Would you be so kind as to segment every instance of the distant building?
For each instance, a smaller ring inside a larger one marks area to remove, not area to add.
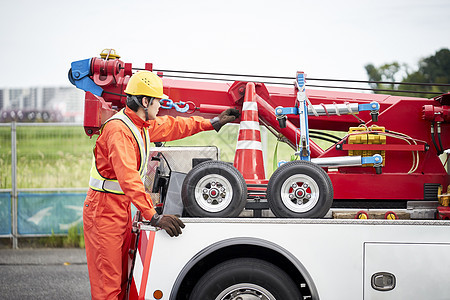
[[[31,88],[22,88],[0,89],[0,122],[10,122],[14,120],[18,122],[67,122],[82,123],[84,110],[84,92],[73,87],[35,87]]]

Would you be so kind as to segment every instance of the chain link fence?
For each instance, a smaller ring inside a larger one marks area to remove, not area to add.
[[[68,229],[72,226],[82,226],[82,207],[88,187],[89,175],[92,159],[92,152],[96,138],[90,138],[85,134],[82,124],[54,123],[13,123],[0,124],[0,237],[9,237],[13,239],[13,247],[17,248],[17,238],[22,237],[46,236],[54,234],[67,234]],[[203,132],[184,139],[165,143],[165,146],[216,146],[219,150],[220,159],[224,161],[233,162],[239,126],[233,125],[226,125],[218,134],[214,131]],[[270,150],[275,148],[276,138],[262,129],[263,152],[266,156],[266,173],[269,178],[272,171],[271,165],[273,157]],[[291,154],[292,150],[285,144],[288,150],[283,152]]]
[[[13,238],[13,247],[17,249],[17,238],[23,236],[36,236],[56,234],[66,234],[69,228],[81,224],[82,216],[82,204],[86,194],[94,139],[89,139],[84,133],[83,127],[79,124],[49,123],[13,123],[0,125],[0,203],[1,207],[0,236]]]

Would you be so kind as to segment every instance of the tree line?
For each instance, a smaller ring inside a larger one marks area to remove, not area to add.
[[[444,86],[449,84],[450,72],[450,51],[447,47],[436,51],[435,54],[420,60],[415,68],[412,68],[405,63],[401,63],[397,61],[386,63],[377,67],[370,63],[365,66],[369,81],[373,81],[370,85],[372,89],[379,90],[408,91],[421,92],[419,93],[405,92],[401,93],[406,96],[423,97],[429,98],[438,95],[433,93],[446,93],[450,91],[450,86]],[[377,93],[391,94],[391,91],[374,91]],[[418,83],[418,85],[408,84],[409,83]],[[432,84],[442,84],[440,85],[430,85]]]

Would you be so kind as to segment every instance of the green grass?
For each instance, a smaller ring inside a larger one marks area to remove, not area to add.
[[[17,174],[18,188],[80,188],[87,187],[92,156],[92,152],[96,137],[90,139],[84,132],[83,127],[23,127],[17,126]],[[223,161],[233,162],[239,127],[229,125],[222,128],[218,134],[214,131],[202,132],[178,141],[167,142],[165,146],[217,146],[220,151],[220,156]],[[0,127],[0,189],[11,188],[11,142],[10,127]],[[269,178],[273,171],[274,152],[278,139],[269,132],[262,131],[262,139],[266,141],[265,155],[266,161],[266,177]],[[289,161],[295,151],[285,143],[279,142],[278,148],[277,161],[284,160]],[[332,144],[318,140],[318,145],[325,149]]]
[[[67,236],[63,239],[63,246],[66,247],[75,247],[84,248],[85,246],[83,228],[80,224],[80,226],[74,226],[69,228]]]
[[[96,140],[86,136],[82,127],[23,127],[17,126],[17,180],[18,188],[63,188],[86,187],[88,179],[92,156],[92,150]],[[11,136],[9,127],[0,127],[0,188],[11,188]]]
[[[11,127],[0,127],[0,188],[10,188],[11,184]]]
[[[82,224],[77,226],[74,226],[68,229],[68,234],[59,234],[57,235],[53,233],[50,235],[43,237],[34,237],[24,236],[19,238],[19,248],[85,248],[85,244]],[[10,241],[5,241],[5,239],[2,239],[2,244],[0,244],[0,249],[5,248],[11,248],[11,244]]]

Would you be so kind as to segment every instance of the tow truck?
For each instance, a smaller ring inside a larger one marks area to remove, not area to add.
[[[193,72],[154,69],[150,62],[142,69],[156,72],[163,78],[164,92],[171,99],[163,99],[161,114],[178,115],[199,115],[210,119],[228,107],[240,109],[239,132],[234,163],[221,162],[216,147],[155,147],[151,149],[145,186],[161,213],[180,214],[187,225],[181,237],[173,239],[151,226],[136,213],[133,222],[134,239],[130,253],[128,299],[353,299],[447,299],[450,291],[448,280],[450,273],[442,261],[450,253],[449,222],[449,175],[440,157],[450,146],[450,94],[443,94],[431,99],[373,94],[309,89],[305,82],[315,80],[297,71],[290,88],[256,81],[198,80],[198,75],[217,75],[217,73]],[[87,136],[97,135],[103,123],[126,104],[126,96],[123,92],[132,73],[141,70],[123,62],[114,50],[106,49],[100,56],[72,62],[68,79],[77,87],[85,91],[85,109],[84,126]],[[289,162],[281,162],[270,178],[266,178],[259,126],[263,126],[293,147],[296,159]],[[359,211],[353,219],[330,219],[330,211],[343,207],[347,208],[384,207],[408,208],[426,207],[431,214],[411,214],[410,220],[400,220],[393,211],[387,211],[384,219],[364,219],[370,216],[366,211]],[[333,140],[334,146],[324,150],[311,140],[312,136]],[[322,130],[338,130],[349,132],[341,139]],[[253,210],[253,218],[244,217],[243,210]],[[261,210],[271,211],[271,217],[261,218]]]

